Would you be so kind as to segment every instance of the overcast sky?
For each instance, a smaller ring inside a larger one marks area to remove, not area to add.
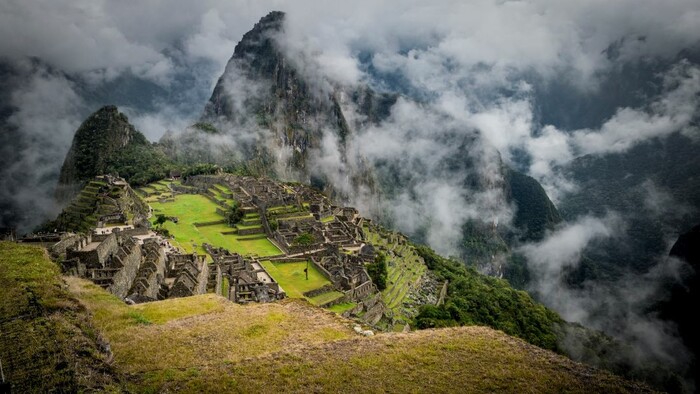
[[[440,59],[449,58],[462,67],[484,62],[500,69],[533,67],[542,72],[562,67],[573,67],[585,77],[606,64],[601,52],[612,42],[624,38],[646,37],[644,41],[628,40],[622,56],[633,57],[648,54],[673,54],[699,39],[700,3],[692,0],[659,2],[650,0],[578,1],[380,1],[337,2],[333,1],[273,1],[225,0],[184,1],[4,0],[0,5],[0,54],[13,58],[36,56],[64,71],[82,73],[108,71],[107,76],[128,69],[166,84],[173,66],[163,51],[180,47],[185,57],[203,57],[217,62],[222,68],[240,37],[261,17],[273,9],[288,12],[290,38],[298,46],[321,52],[321,61],[335,78],[350,82],[362,78],[353,61],[359,50],[368,49],[378,53],[375,65],[383,69],[401,67],[427,87],[447,82],[432,79],[425,69]],[[402,53],[415,48],[413,54]]]

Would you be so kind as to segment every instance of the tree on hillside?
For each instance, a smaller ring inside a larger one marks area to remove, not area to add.
[[[162,214],[157,214],[154,223],[157,228],[161,228],[169,219],[168,217]]]
[[[367,272],[379,291],[386,289],[387,285],[388,271],[386,261],[386,256],[380,252],[375,259],[375,261],[367,266]]]
[[[306,247],[313,244],[314,242],[314,238],[312,234],[308,233],[302,233],[294,239],[293,244]],[[308,279],[308,269],[309,271],[308,262],[308,258],[307,261],[307,265],[305,269],[304,270],[306,278],[307,281]],[[306,250],[304,250],[304,256],[306,256]]]
[[[244,215],[240,208],[239,204],[236,202],[234,202],[227,212],[226,217],[228,224],[232,227],[236,225],[236,224],[240,222]]]

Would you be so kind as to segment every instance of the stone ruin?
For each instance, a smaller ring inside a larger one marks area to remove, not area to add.
[[[311,260],[316,267],[331,281],[336,289],[344,292],[347,298],[353,300],[359,300],[375,292],[376,288],[365,268],[364,262],[363,258],[358,255],[354,255],[341,252],[337,246],[332,245],[328,245],[323,253],[311,256]]]
[[[319,222],[311,220],[279,220],[278,229],[274,231],[272,235],[277,244],[286,254],[291,255],[302,253],[312,250],[322,248],[326,240],[324,233],[323,225]],[[294,242],[301,234],[308,234],[312,237],[313,241],[310,245],[298,245]]]
[[[219,295],[227,294],[229,300],[243,304],[253,302],[268,302],[284,298],[286,294],[279,285],[269,274],[258,260],[246,258],[222,248],[217,248],[205,243],[204,247],[214,260],[210,265],[209,288],[214,290]]]
[[[64,234],[59,241],[52,244],[49,248],[52,257],[61,262],[63,271],[70,275],[86,278],[129,303],[138,303],[206,293],[210,268],[202,255],[172,253],[172,249],[166,240],[142,228],[134,228],[124,229],[116,228],[111,232],[101,234],[95,233],[86,235]]]
[[[346,294],[346,299],[359,300],[377,291],[363,265],[374,261],[376,254],[374,247],[366,243],[362,229],[364,221],[356,208],[333,206],[326,197],[308,186],[297,184],[282,184],[263,178],[244,177],[232,175],[201,175],[188,178],[185,183],[199,190],[206,191],[218,184],[226,185],[231,191],[231,196],[246,213],[258,213],[266,234],[270,240],[284,252],[284,256],[270,258],[281,261],[293,258],[310,258],[313,263],[332,283],[333,288]],[[263,301],[274,297],[275,291],[272,287],[279,288],[255,259],[246,258],[207,245],[207,252],[216,260],[210,269],[210,288],[219,288],[222,278],[228,278],[230,287],[229,298],[237,302]],[[300,245],[295,241],[303,234],[309,234],[313,241],[308,245]],[[276,230],[272,230],[268,221],[274,219],[277,224]],[[268,207],[278,207],[273,214],[268,211]],[[253,290],[267,285],[267,290]],[[335,217],[331,220],[320,221],[330,217]],[[265,296],[266,291],[271,297]],[[220,275],[214,271],[221,271]]]
[[[144,228],[122,226],[99,229],[89,236],[69,235],[50,240],[52,257],[63,260],[64,271],[87,278],[128,302],[138,303],[213,292],[239,303],[266,302],[284,298],[285,292],[255,257],[247,257],[205,244],[204,248],[214,261],[207,263],[204,256],[179,253],[166,241]],[[330,288],[345,293],[343,300],[359,301],[378,293],[365,268],[365,264],[374,261],[376,254],[374,247],[365,241],[362,226],[365,221],[354,208],[333,206],[326,197],[309,187],[298,184],[282,184],[266,179],[228,175],[198,175],[185,179],[181,187],[188,193],[211,193],[210,189],[218,184],[226,185],[230,191],[224,197],[237,201],[245,214],[258,213],[250,222],[259,224],[254,230],[262,233],[284,252],[284,256],[272,256],[271,260],[308,259],[331,283]],[[100,217],[101,223],[122,220],[119,212],[110,212]],[[313,241],[310,245],[300,245],[295,242],[301,234],[310,234]],[[277,224],[275,230],[270,229],[268,206],[277,208],[271,215]],[[101,178],[101,180],[117,186],[119,179]]]

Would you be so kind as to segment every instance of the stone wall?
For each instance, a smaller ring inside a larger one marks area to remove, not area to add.
[[[221,266],[217,264],[216,267],[215,288],[215,294],[219,295],[220,297],[223,293],[222,292],[222,285],[223,277],[222,273]]]
[[[199,192],[196,188],[184,186],[173,184],[169,185],[173,191],[174,192],[181,194],[196,194]]]
[[[77,258],[88,268],[104,268],[106,263],[111,255],[116,254],[119,248],[119,247],[116,235],[110,234],[95,248],[91,250],[84,250],[88,243],[92,240],[92,237],[79,240],[75,249],[71,248],[67,248],[67,259]]]
[[[325,285],[320,288],[308,291],[302,294],[306,297],[311,298],[315,296],[335,290],[335,286],[331,284],[326,284],[328,285]]]
[[[82,240],[85,243],[89,243],[89,241],[85,240],[85,236],[74,234],[67,234],[61,238],[61,240],[49,248],[50,253],[54,258],[65,255],[69,247],[73,247]]]
[[[205,261],[202,260],[200,268],[200,272],[197,279],[198,283],[196,294],[207,294],[207,288],[209,276],[209,264]]]
[[[238,235],[247,235],[260,234],[264,234],[264,230],[263,227],[256,227],[258,228],[240,229],[237,232]]]
[[[104,265],[111,255],[116,253],[119,248],[118,240],[116,234],[112,234],[107,237],[97,246],[96,250],[100,265]]]
[[[348,297],[354,300],[358,300],[363,298],[374,292],[375,288],[374,284],[369,280],[352,289],[345,292]]]
[[[161,284],[165,276],[166,264],[165,265],[166,257],[164,248],[154,241],[147,240],[142,247],[143,262],[138,272],[135,280],[130,291],[130,295],[134,293],[153,299],[157,299]]]
[[[325,278],[332,282],[333,282],[333,279],[331,274],[321,265],[312,258],[313,259],[310,259],[312,264],[320,271]]]
[[[228,222],[224,219],[220,220],[205,222],[195,222],[194,225],[198,227],[202,226],[215,225],[221,224],[225,224]]]
[[[122,246],[124,253],[121,257],[121,262],[122,266],[112,279],[113,283],[109,286],[108,291],[122,299],[126,297],[137,275],[142,259],[142,251],[140,246],[133,241],[133,239],[127,239]]]

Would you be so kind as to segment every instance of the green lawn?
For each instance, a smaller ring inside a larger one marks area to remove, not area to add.
[[[239,236],[235,234],[222,234],[222,232],[231,231],[234,229],[225,224],[217,224],[219,225],[203,226],[196,229],[208,240],[208,243],[218,246],[226,248],[231,251],[244,255],[256,255],[260,257],[273,256],[282,254],[283,253],[266,238],[251,238],[251,236]]]
[[[204,254],[205,252],[201,245],[205,242],[244,255],[256,255],[261,257],[277,255],[283,253],[266,238],[249,239],[250,237],[221,233],[235,230],[225,224],[195,227],[194,222],[208,222],[222,220],[222,216],[216,213],[217,205],[207,198],[201,195],[177,195],[174,202],[161,203],[157,202],[150,202],[156,214],[164,214],[168,216],[174,216],[178,218],[178,223],[168,222],[163,226],[175,237],[175,243],[189,252],[195,251],[193,244],[197,244],[196,252]]]
[[[263,266],[272,277],[280,284],[287,294],[288,297],[295,298],[304,298],[303,293],[312,290],[317,289],[323,286],[331,283],[312,264],[308,264],[309,272],[309,279],[306,280],[304,270],[307,266],[306,262],[290,263],[277,263],[266,260],[261,262]]]
[[[157,202],[150,203],[156,213],[162,213],[168,216],[175,216],[184,223],[207,222],[219,220],[224,218],[216,212],[217,205],[207,198],[201,195],[182,194],[177,196],[174,202],[161,203]]]

